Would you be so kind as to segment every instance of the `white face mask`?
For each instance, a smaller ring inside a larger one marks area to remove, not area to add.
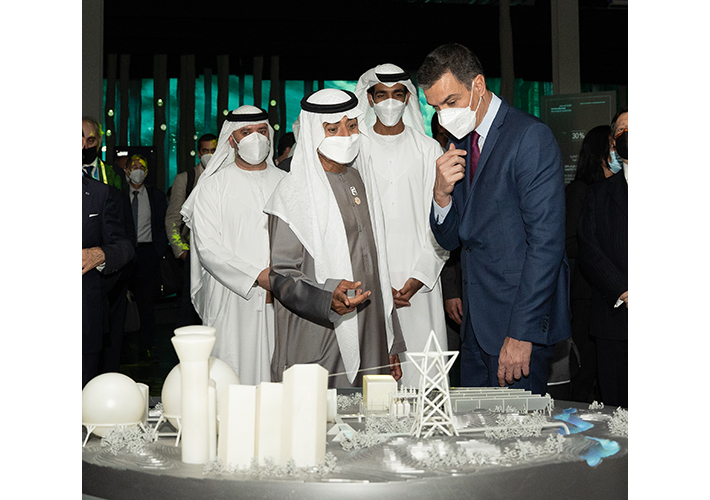
[[[145,179],[146,173],[144,170],[140,169],[136,169],[132,171],[131,170],[129,177],[131,182],[136,185],[139,185],[143,183]]]
[[[353,134],[349,136],[333,136],[325,137],[318,147],[318,151],[330,160],[340,164],[349,164],[356,158],[360,150],[360,134]]]
[[[391,127],[395,125],[399,122],[403,115],[406,107],[405,103],[396,99],[390,98],[374,104],[373,108],[376,115],[384,126]]]
[[[438,111],[439,123],[442,126],[459,140],[474,130],[476,123],[476,113],[480,106],[482,98],[482,94],[479,100],[476,110],[470,110],[473,94],[473,81],[472,83],[471,96],[469,105],[463,108],[448,108]]]
[[[246,162],[251,165],[259,165],[264,161],[270,152],[271,148],[270,142],[268,138],[260,133],[254,132],[241,139],[237,144],[237,150],[240,157]]]
[[[213,154],[209,153],[201,156],[200,161],[200,163],[203,168],[207,168],[209,161],[212,158]]]

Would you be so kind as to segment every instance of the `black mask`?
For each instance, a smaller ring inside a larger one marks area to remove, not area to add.
[[[96,147],[82,149],[82,165],[89,165],[93,163],[97,156],[97,151]]]
[[[628,160],[628,131],[624,131],[621,135],[615,138],[616,149],[619,155],[623,160]]]

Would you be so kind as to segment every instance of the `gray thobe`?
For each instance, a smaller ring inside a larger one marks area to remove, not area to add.
[[[389,355],[404,352],[406,348],[395,310],[392,311],[394,338],[393,346],[388,352],[384,311],[375,243],[364,186],[357,171],[349,166],[344,174],[326,172],[341,213],[347,236],[354,281],[362,281],[362,291],[370,290],[372,295],[357,308],[359,346],[360,350],[360,370],[352,385],[347,379],[333,324],[340,316],[331,309],[332,293],[343,278],[329,278],[322,284],[315,280],[315,265],[313,259],[286,223],[277,217],[269,216],[269,226],[271,246],[271,287],[275,299],[275,348],[272,360],[272,382],[282,381],[283,371],[294,364],[317,363],[336,376],[329,376],[329,387],[361,387],[364,374],[390,374],[390,368],[365,370],[372,367],[381,367],[389,364]]]

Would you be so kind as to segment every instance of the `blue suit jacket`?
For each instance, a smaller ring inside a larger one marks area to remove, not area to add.
[[[469,188],[470,135],[454,143],[455,147],[466,150],[466,177],[456,184],[452,195],[453,206],[442,224],[437,226],[432,209],[431,218],[432,230],[441,247],[451,251],[461,246],[461,263],[463,283],[464,322],[469,321],[476,338],[486,353],[497,357],[506,336],[543,345],[551,345],[570,336],[569,291],[569,270],[565,255],[565,206],[563,168],[559,149],[551,130],[538,119],[512,107],[503,100],[486,139],[472,183]]]
[[[86,176],[82,178],[82,249],[96,247],[101,247],[105,255],[105,266],[102,273],[94,268],[82,276],[83,353],[97,352],[101,350],[104,318],[104,303],[105,287],[102,286],[104,277],[115,273],[128,263],[134,256],[134,247],[126,235],[121,204],[120,192],[114,188]]]

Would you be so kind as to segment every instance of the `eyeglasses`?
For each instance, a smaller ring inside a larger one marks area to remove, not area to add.
[[[615,134],[614,138],[616,139],[622,135],[623,133],[628,132],[628,128],[626,128],[622,130]]]

